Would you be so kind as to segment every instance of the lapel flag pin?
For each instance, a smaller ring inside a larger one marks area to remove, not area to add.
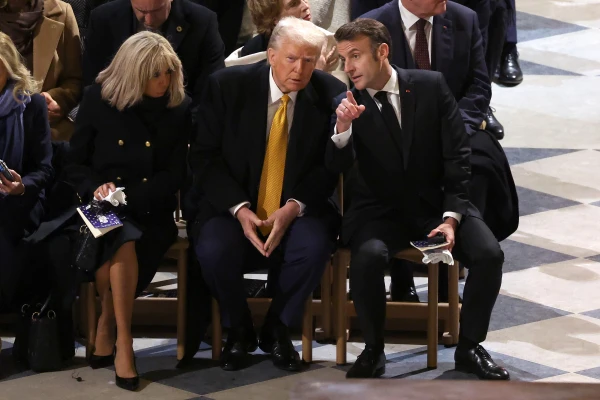
[[[410,90],[406,89],[406,93],[410,93]]]

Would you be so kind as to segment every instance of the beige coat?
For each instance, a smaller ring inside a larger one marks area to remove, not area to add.
[[[77,24],[71,5],[59,0],[45,0],[43,20],[38,24],[34,32],[33,49],[33,76],[38,81],[43,83],[41,92],[48,92],[60,106],[64,116],[61,120],[51,124],[53,140],[69,140],[74,130],[74,124],[68,117],[68,113],[77,105],[81,95],[82,86],[81,43]]]

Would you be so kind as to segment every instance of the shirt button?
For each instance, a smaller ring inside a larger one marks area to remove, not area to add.
[[[124,141],[123,140],[119,140],[118,143],[119,146],[123,146],[124,145]]]
[[[182,33],[183,28],[181,26],[177,26],[176,29],[176,31],[180,33],[181,31]]]
[[[147,178],[143,178],[142,181],[144,183],[145,183],[149,180]]]
[[[148,141],[146,141],[145,144],[146,147],[151,147],[151,143]]]

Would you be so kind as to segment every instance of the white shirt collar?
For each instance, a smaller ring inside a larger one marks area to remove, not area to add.
[[[409,29],[413,27],[420,18],[412,13],[406,9],[401,0],[399,0],[399,8],[401,16],[402,21],[404,25],[404,30]],[[433,21],[434,17],[432,16],[426,20],[433,26]]]
[[[381,91],[389,92],[394,94],[399,95],[399,89],[398,78],[396,70],[392,67],[392,73],[389,79]],[[371,97],[374,97],[376,93],[377,93],[381,90],[377,90],[370,88],[366,88],[367,91]]]
[[[270,88],[269,97],[270,95],[269,101],[269,105],[279,101],[284,95],[279,88],[275,82],[272,74],[272,70],[270,67],[269,74],[269,80]],[[294,90],[294,92],[287,93],[292,103],[296,103],[295,102],[298,92]]]

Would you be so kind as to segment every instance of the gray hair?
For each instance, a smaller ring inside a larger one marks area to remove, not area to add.
[[[315,25],[311,22],[293,17],[286,17],[281,19],[273,30],[268,46],[268,48],[278,49],[280,47],[282,40],[288,40],[294,43],[307,45],[314,48],[320,54],[327,41],[325,34]]]

